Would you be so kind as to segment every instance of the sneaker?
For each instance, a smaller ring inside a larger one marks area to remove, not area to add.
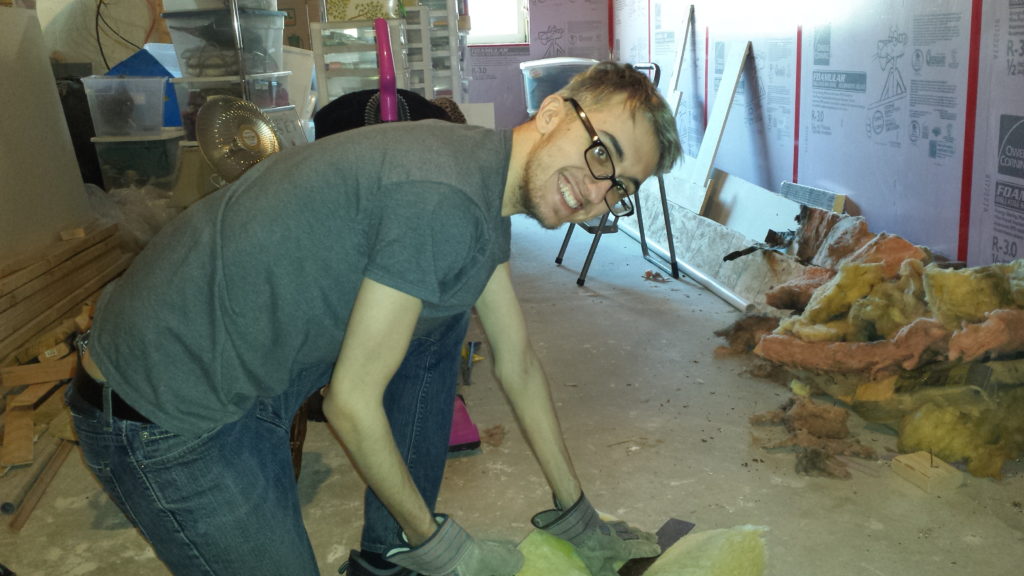
[[[377,568],[371,565],[362,557],[357,550],[351,551],[349,559],[339,567],[339,574],[347,576],[419,576],[415,572],[399,566],[395,566],[391,568]]]

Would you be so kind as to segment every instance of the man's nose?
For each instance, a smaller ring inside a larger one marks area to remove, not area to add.
[[[584,194],[589,204],[604,204],[607,193],[609,188],[609,184],[607,180],[594,178],[591,174],[587,174],[585,181],[585,189]]]

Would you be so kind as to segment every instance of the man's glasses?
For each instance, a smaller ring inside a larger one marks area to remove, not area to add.
[[[570,98],[566,99],[573,107],[591,139],[591,143],[584,152],[584,159],[593,177],[598,180],[607,180],[612,183],[605,195],[604,201],[612,214],[618,217],[624,217],[632,215],[635,207],[629,197],[637,190],[631,190],[626,183],[616,177],[615,167],[608,148],[600,139],[596,131],[589,120],[586,113],[575,99]],[[612,200],[608,201],[611,195]]]

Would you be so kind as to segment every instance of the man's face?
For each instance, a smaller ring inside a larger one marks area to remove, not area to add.
[[[563,111],[551,129],[545,132],[528,157],[520,190],[522,206],[525,212],[546,228],[554,229],[568,222],[578,223],[603,215],[620,197],[610,190],[612,180],[594,178],[583,153],[594,143],[583,121],[569,102],[559,100]],[[653,127],[645,117],[634,118],[625,108],[620,97],[601,105],[589,104],[584,114],[612,159],[616,178],[632,191],[654,172],[658,156],[658,150]]]

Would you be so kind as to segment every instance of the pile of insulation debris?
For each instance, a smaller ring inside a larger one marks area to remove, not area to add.
[[[839,401],[868,422],[887,424],[898,431],[900,452],[926,451],[948,462],[962,464],[974,476],[999,477],[1005,461],[1019,458],[1024,450],[1024,260],[970,268],[938,260],[926,249],[894,235],[869,233],[865,219],[808,208],[800,214],[800,227],[787,251],[806,266],[802,276],[768,290],[764,300],[773,313],[742,318],[736,325],[715,333],[728,339],[733,349],[746,348],[810,387],[809,394],[824,393]],[[835,472],[837,454],[873,457],[845,437],[845,408],[814,403],[810,398],[800,398],[776,413],[754,416],[753,423],[785,423],[792,436],[785,442],[802,447],[805,457],[822,459],[822,470]],[[809,409],[841,421],[842,426],[831,435],[815,436],[790,421]]]

